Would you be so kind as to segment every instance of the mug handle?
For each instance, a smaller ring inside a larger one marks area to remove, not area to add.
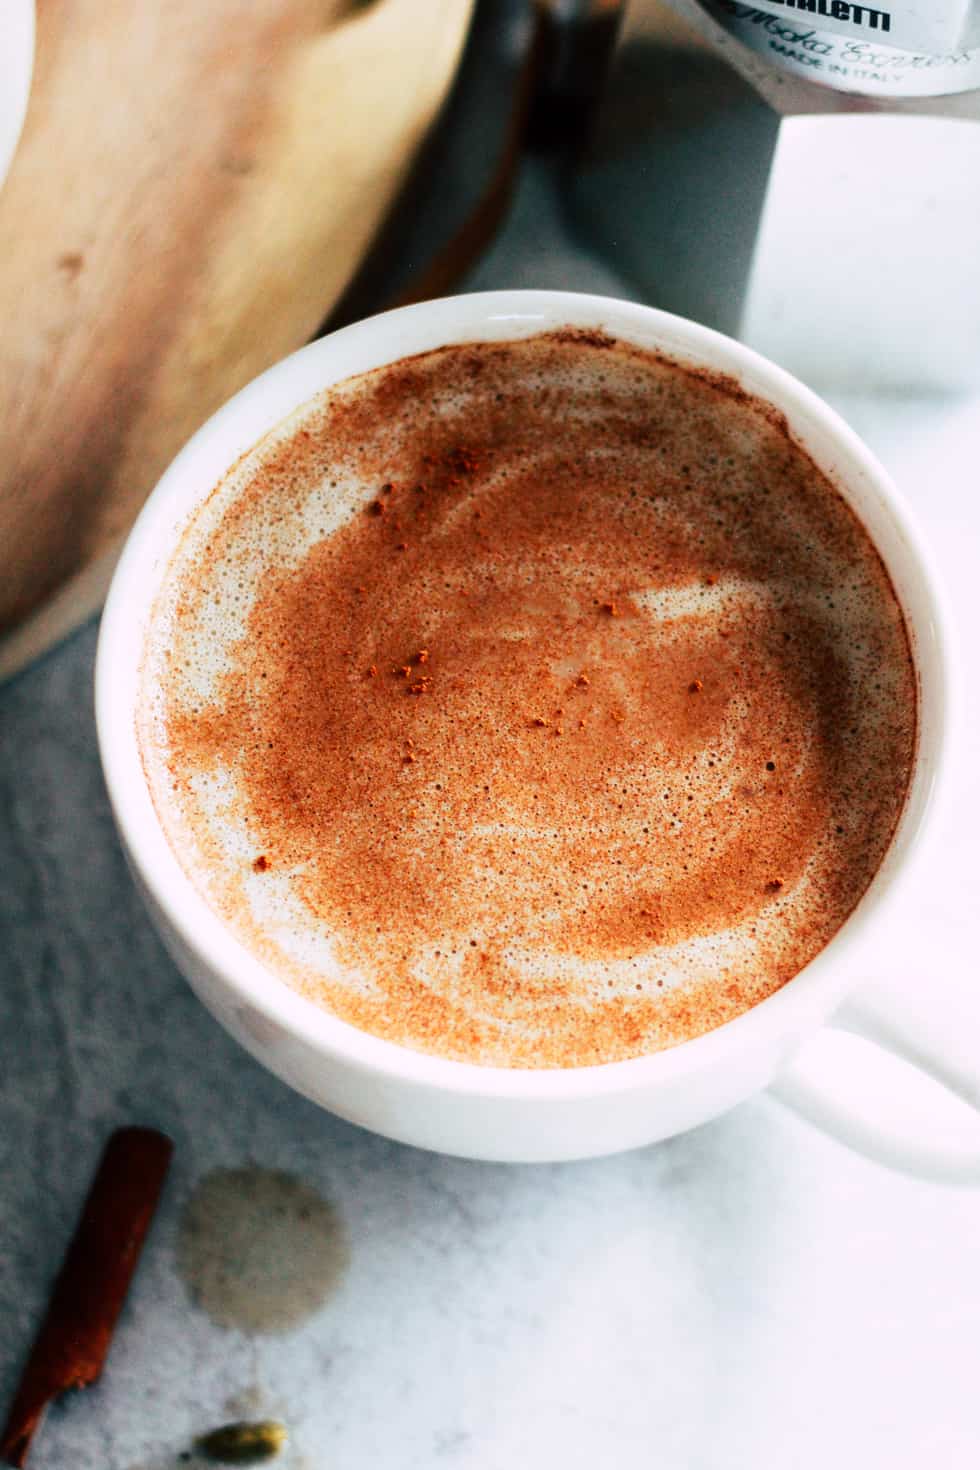
[[[962,1186],[980,1185],[980,1135],[974,1147],[949,1144],[941,1138],[916,1138],[903,1134],[882,1119],[870,1116],[833,1093],[832,1085],[815,1081],[793,1063],[770,1084],[769,1093],[793,1111],[846,1146],[886,1166],[929,1181]],[[928,1024],[893,999],[883,1002],[873,995],[847,1001],[829,1022],[833,1028],[854,1034],[911,1064],[975,1110],[980,1118],[980,1067],[969,1068],[946,1054],[938,1037],[929,1035]]]

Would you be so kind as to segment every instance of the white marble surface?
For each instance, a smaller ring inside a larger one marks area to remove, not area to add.
[[[825,1470],[825,1466],[966,1467],[980,1463],[980,1403],[975,1382],[980,1323],[980,1192],[956,1192],[892,1175],[833,1144],[764,1097],[689,1136],[633,1155],[576,1165],[506,1168],[433,1157],[382,1141],[320,1113],[259,1069],[205,1015],[154,940],[121,861],[98,773],[91,709],[92,628],[0,692],[0,1316],[0,1401],[9,1395],[106,1132],[121,1122],[150,1121],[171,1131],[177,1146],[172,1176],[101,1385],[55,1407],[31,1461],[37,1470],[170,1470],[195,1434],[226,1417],[226,1405],[245,1392],[258,1412],[283,1416],[294,1433],[284,1470],[417,1470],[442,1463],[464,1470],[612,1466],[619,1470]],[[980,1060],[980,1007],[975,922],[980,846],[980,402],[881,400],[870,395],[837,403],[891,467],[922,520],[947,582],[962,635],[966,716],[954,776],[957,791],[930,865],[881,949],[873,984],[924,1005]],[[192,1187],[208,1170],[250,1161],[299,1173],[339,1208],[351,1236],[352,1262],[336,1294],[288,1338],[251,1338],[213,1325],[191,1302],[175,1270],[176,1222]],[[566,242],[540,188],[526,188],[507,234],[474,277],[473,285],[540,284],[621,291],[615,278]],[[872,1104],[920,1109],[913,1083],[852,1067],[850,1082]]]

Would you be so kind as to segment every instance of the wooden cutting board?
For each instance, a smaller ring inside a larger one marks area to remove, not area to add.
[[[465,37],[472,0],[206,0],[72,0],[39,0],[35,80],[23,136],[0,201],[0,677],[20,667],[99,606],[122,538],[150,489],[181,444],[225,399],[265,367],[309,339],[345,287],[377,231],[446,93]]]

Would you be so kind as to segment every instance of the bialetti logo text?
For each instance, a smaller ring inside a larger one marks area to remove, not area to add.
[[[860,4],[846,3],[846,0],[769,0],[770,4],[835,20],[848,22],[873,30],[887,32],[891,31],[891,16],[889,12]]]
[[[874,6],[842,0],[698,0],[699,4],[748,47],[778,67],[842,91],[875,96],[932,97],[980,89],[980,36],[976,28],[980,10],[980,0],[889,0]]]

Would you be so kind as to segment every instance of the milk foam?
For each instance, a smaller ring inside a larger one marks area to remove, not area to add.
[[[165,579],[147,642],[139,736],[158,813],[191,880],[270,969],[349,1020],[410,1046],[507,1066],[572,1065],[653,1050],[707,1030],[770,994],[826,943],[872,878],[901,809],[915,738],[914,679],[902,617],[876,552],[837,494],[764,408],[648,354],[546,338],[509,348],[458,349],[349,381],[297,412],[234,468],[191,522]],[[793,873],[754,871],[752,850],[779,829]],[[340,704],[350,718],[325,737],[322,764],[308,758],[322,726],[310,712],[322,686],[326,723]],[[417,645],[374,660],[389,625],[417,629]],[[475,471],[452,460],[457,436],[486,454]],[[440,897],[446,932],[417,897],[427,882]],[[434,653],[400,684],[397,663],[418,655],[424,641]],[[893,769],[869,792],[878,749]],[[286,732],[277,731],[268,681],[277,688]],[[296,629],[305,616],[321,631],[310,643]],[[417,700],[407,692],[415,676],[432,681]],[[799,658],[772,647],[776,629]],[[312,719],[298,751],[285,747]],[[309,807],[308,840],[295,812]]]

